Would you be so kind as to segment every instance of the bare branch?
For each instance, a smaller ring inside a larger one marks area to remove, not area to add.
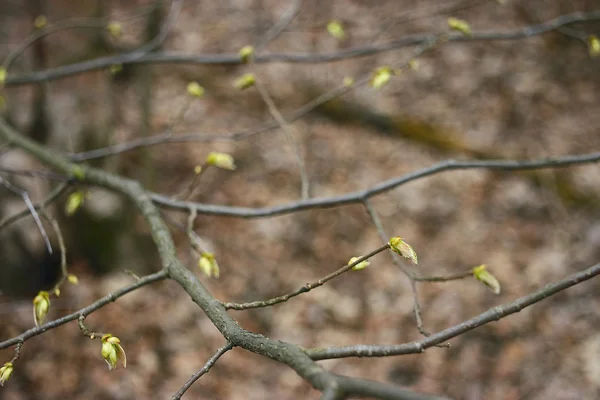
[[[6,86],[15,86],[53,80],[109,67],[114,64],[179,63],[209,64],[220,65],[235,65],[243,63],[238,53],[193,55],[174,52],[151,53],[139,55],[148,49],[141,49],[130,53],[100,58],[14,77],[8,76],[6,82]],[[409,35],[389,43],[359,46],[336,52],[317,54],[295,53],[278,53],[259,55],[253,60],[257,63],[286,62],[291,63],[322,63],[367,56],[410,46],[420,45],[435,40],[439,37],[440,33],[421,34]],[[504,31],[493,31],[475,32],[468,37],[458,33],[444,33],[448,42],[502,41],[523,39],[549,32],[570,24],[581,22],[594,21],[600,19],[600,10],[587,13],[580,12],[564,15],[540,24]]]
[[[301,294],[306,293],[318,287],[350,270],[359,263],[389,248],[388,243],[371,252],[366,255],[357,258],[355,261],[344,266],[330,274],[312,283],[307,283],[298,289],[287,294],[266,300],[257,301],[246,303],[221,303],[225,309],[242,310],[254,308],[260,308],[274,305],[285,302],[291,298],[295,297]]]
[[[257,43],[254,47],[255,54],[259,54],[265,48],[274,40],[290,25],[297,15],[300,10],[302,4],[302,0],[293,0],[290,6],[284,13],[279,21],[271,27]]]
[[[55,187],[49,195],[39,204],[34,206],[34,209],[37,211],[42,209],[46,207],[59,197],[63,193],[65,192],[69,185],[67,182],[64,182]],[[24,217],[28,215],[32,215],[29,208],[23,210],[3,219],[0,223],[0,230],[6,227]]]
[[[382,346],[372,345],[358,345],[342,347],[332,347],[325,349],[309,349],[305,352],[314,360],[351,357],[378,357],[420,353],[433,346],[437,345],[490,322],[496,321],[507,316],[518,312],[527,307],[568,288],[590,279],[600,274],[600,263],[579,272],[575,273],[560,281],[548,285],[528,295],[522,297],[512,302],[492,308],[482,314],[439,332],[433,334],[421,340],[399,345]]]
[[[48,236],[36,210],[31,200],[27,191],[18,187],[6,180],[0,177],[0,183],[9,190],[14,193],[20,196],[23,200],[28,208],[29,213],[32,215],[44,240],[46,246],[49,253],[52,254],[53,250]]]
[[[482,160],[462,161],[450,159],[410,173],[384,181],[367,189],[330,197],[301,200],[278,206],[257,208],[240,207],[177,201],[163,195],[152,193],[151,198],[157,204],[169,208],[187,211],[194,207],[200,214],[246,218],[259,218],[292,213],[315,208],[329,208],[344,205],[362,203],[364,200],[389,191],[409,182],[446,171],[474,169],[482,169],[510,171],[552,168],[562,168],[574,165],[593,163],[600,161],[600,152],[586,154],[556,157],[534,160]]]
[[[185,393],[197,380],[208,372],[214,365],[219,359],[223,355],[234,347],[232,344],[229,343],[224,346],[218,349],[216,353],[208,360],[204,366],[190,377],[190,378],[172,398],[172,400],[179,400]]]
[[[307,199],[310,197],[310,183],[303,157],[302,157],[299,144],[291,127],[278,109],[266,88],[260,81],[256,81],[255,86],[266,104],[272,116],[277,122],[282,130],[295,156],[301,179],[301,199]]]

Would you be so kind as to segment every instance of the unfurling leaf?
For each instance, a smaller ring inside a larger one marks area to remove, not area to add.
[[[197,97],[201,97],[204,95],[205,91],[203,87],[196,82],[189,82],[187,86],[187,93],[192,96]]]
[[[498,295],[501,291],[501,287],[499,282],[496,277],[491,274],[487,269],[487,265],[483,264],[473,268],[473,276],[478,280],[486,285],[494,294]]]
[[[238,54],[239,54],[243,63],[248,63],[251,61],[254,54],[254,47],[252,46],[248,45],[241,48]]]
[[[80,208],[83,203],[85,198],[85,194],[81,191],[77,191],[70,194],[68,198],[66,203],[65,212],[67,216],[71,216]]]
[[[114,64],[109,67],[109,71],[111,75],[115,75],[122,71],[123,69],[122,64]]]
[[[111,334],[104,334],[101,339],[102,344],[102,348],[101,352],[102,356],[108,364],[109,370],[115,369],[117,365],[117,361],[121,362],[124,368],[126,368],[126,355],[121,345],[119,339]]]
[[[598,57],[600,54],[600,39],[595,35],[590,35],[587,40],[588,46],[589,55],[593,58]]]
[[[388,243],[391,249],[395,252],[410,260],[413,264],[418,265],[418,260],[417,255],[413,248],[400,237],[391,237]]]
[[[249,88],[255,85],[256,81],[255,75],[251,73],[247,73],[236,79],[234,83],[234,87],[239,90],[244,90]]]
[[[334,37],[339,40],[343,40],[345,37],[345,33],[344,29],[342,25],[339,21],[335,20],[331,20],[327,25],[327,31]]]
[[[67,277],[68,282],[74,285],[77,285],[79,282],[77,276],[73,274],[68,274]]]
[[[118,22],[114,22],[114,21],[107,24],[106,29],[112,37],[117,38],[121,37],[122,33],[122,25]]]
[[[40,291],[36,296],[33,301],[34,309],[33,307],[34,319],[35,325],[38,326],[42,324],[50,308],[50,304],[49,293],[45,291]]]
[[[6,80],[7,76],[7,72],[6,68],[2,67],[0,67],[0,86],[1,88],[4,84]]]
[[[215,278],[219,278],[220,270],[217,262],[213,253],[206,252],[202,253],[198,263],[199,268],[201,269],[203,273],[209,277],[215,276]]]
[[[0,366],[0,386],[4,386],[4,385],[9,379],[12,374],[14,367],[13,363],[10,362],[6,362],[1,368]]]
[[[44,28],[47,25],[48,21],[46,16],[44,15],[40,15],[36,17],[34,21],[34,26],[36,29],[40,29]]]
[[[373,88],[378,89],[385,85],[390,79],[392,75],[392,69],[388,66],[383,66],[376,69],[371,79],[370,83]]]
[[[364,260],[360,262],[352,267],[351,269],[356,271],[364,269],[370,265],[370,263],[368,260]],[[348,265],[349,265],[353,263],[359,259],[359,257],[353,257],[349,260]]]
[[[472,32],[469,24],[467,21],[451,17],[447,19],[447,22],[449,27],[453,30],[460,32],[465,35],[471,35]]]
[[[206,164],[209,165],[224,169],[235,170],[236,168],[233,157],[229,154],[217,152],[211,152],[207,157]]]

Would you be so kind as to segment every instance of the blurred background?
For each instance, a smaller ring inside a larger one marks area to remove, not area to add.
[[[325,197],[352,192],[447,159],[507,158],[524,160],[600,150],[600,58],[590,58],[584,39],[600,32],[600,22],[588,22],[532,38],[513,41],[447,43],[418,58],[419,67],[393,78],[379,91],[365,85],[322,105],[290,126],[307,169],[312,197]],[[173,135],[202,134],[216,139],[149,147],[92,161],[88,164],[141,181],[147,189],[170,196],[185,192],[194,180],[194,166],[202,163],[211,150],[233,154],[237,171],[207,169],[189,200],[257,208],[299,200],[301,183],[294,149],[280,128],[231,140],[231,133],[255,131],[273,119],[256,88],[240,91],[232,85],[241,74],[253,72],[284,116],[343,83],[344,77],[361,77],[380,66],[400,67],[413,57],[416,47],[405,48],[328,63],[271,63],[252,65],[152,64],[121,65],[38,84],[2,87],[3,114],[17,129],[59,151],[80,152],[173,130]],[[485,262],[503,286],[498,297],[474,280],[418,284],[425,329],[439,331],[598,262],[600,258],[600,165],[592,164],[564,169],[509,173],[478,170],[447,172],[415,181],[372,199],[388,235],[402,235],[419,255],[419,273],[425,276],[455,273]],[[321,363],[333,372],[394,383],[411,389],[465,399],[590,399],[600,397],[600,283],[597,279],[576,286],[512,316],[455,338],[450,349],[429,348],[424,354],[380,359],[340,359]],[[0,391],[0,399],[108,399],[169,398],[225,341],[176,283],[168,282],[147,286],[88,317],[89,328],[118,336],[128,356],[128,369],[109,372],[100,354],[100,343],[84,338],[74,322],[26,342],[12,378]],[[321,277],[383,244],[368,214],[360,204],[266,218],[247,219],[199,215],[194,228],[219,261],[221,278],[206,278],[198,269],[184,232],[187,214],[165,211],[182,258],[219,300],[244,302],[280,295]],[[474,31],[503,31],[539,23],[573,11],[594,11],[596,1],[513,1],[304,0],[293,22],[264,49],[264,53],[327,53],[365,45],[389,43],[410,34],[446,32],[448,16],[467,20]],[[306,347],[403,343],[421,338],[415,324],[410,282],[385,252],[373,258],[368,269],[347,274],[310,293],[269,309],[231,312],[244,328]],[[134,50],[158,35],[172,3],[164,1],[119,1],[4,0],[0,2],[0,60],[12,59],[8,77]],[[60,223],[68,251],[69,271],[79,276],[79,285],[64,285],[60,298],[53,298],[49,319],[70,313],[132,281],[125,269],[141,276],[161,268],[144,220],[125,199],[97,187],[76,187],[87,195],[84,205],[73,217],[65,214],[66,193],[47,209]],[[243,45],[257,45],[290,8],[292,1],[258,0],[219,1],[187,0],[164,42],[153,52],[172,51],[199,55],[237,53]],[[50,289],[59,275],[59,255],[48,256],[38,228],[30,217],[0,229],[0,342],[32,327],[32,299],[39,290]],[[187,392],[187,398],[262,399],[318,398],[318,394],[286,367],[235,348]],[[11,174],[9,170],[39,170],[44,167],[23,153],[0,145],[0,176],[28,191],[35,202],[43,199],[58,182]],[[0,221],[25,207],[21,198],[0,187]],[[194,99],[185,92],[189,81],[197,81],[207,90],[203,98]],[[56,29],[20,51],[20,46],[37,33],[35,25]],[[344,27],[345,37],[340,40],[327,33],[327,24],[334,19]],[[12,359],[13,349],[0,350],[0,363]],[[119,21],[120,32],[108,30],[107,23]]]

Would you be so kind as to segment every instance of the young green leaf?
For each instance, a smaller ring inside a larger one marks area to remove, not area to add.
[[[345,37],[345,33],[344,29],[342,25],[339,21],[335,20],[331,20],[327,25],[327,31],[334,37],[339,40],[343,40]]]
[[[467,21],[451,17],[447,19],[447,22],[449,27],[453,30],[460,32],[465,35],[471,35],[472,32],[469,24]]]
[[[487,269],[487,265],[483,264],[476,267],[472,270],[474,277],[479,281],[485,284],[494,294],[498,295],[501,291],[501,287],[499,282],[496,277],[491,274]]]
[[[388,243],[391,249],[395,252],[410,260],[413,264],[418,265],[418,260],[417,255],[413,248],[400,237],[391,237]]]

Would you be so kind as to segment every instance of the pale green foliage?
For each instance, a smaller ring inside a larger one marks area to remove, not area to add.
[[[447,21],[448,25],[451,29],[462,33],[465,35],[471,35],[472,32],[469,24],[467,21],[455,18],[454,17],[450,17]]]
[[[418,265],[418,260],[417,255],[413,248],[400,237],[391,237],[388,243],[391,249],[395,252],[410,260],[413,264]]]
[[[234,87],[239,90],[244,90],[249,88],[255,85],[256,81],[255,75],[251,73],[247,73],[236,79],[234,83]]]
[[[392,75],[392,69],[388,66],[381,66],[376,69],[371,79],[370,83],[373,88],[378,89],[384,86],[390,79]]]
[[[352,267],[351,269],[356,271],[364,269],[370,265],[370,263],[368,260],[364,260],[360,262]],[[355,262],[360,258],[358,257],[353,257],[349,260],[348,265],[350,265]]]
[[[240,55],[242,62],[247,63],[251,61],[254,54],[254,47],[249,45],[248,45],[241,48],[238,54]]]
[[[483,264],[473,268],[473,276],[479,281],[485,284],[494,294],[498,295],[501,291],[501,287],[499,282],[496,277],[491,274],[487,269],[487,265]]]
[[[40,291],[36,296],[33,301],[33,312],[35,325],[38,326],[42,324],[50,308],[50,304],[49,293],[45,291]]]
[[[199,97],[198,98],[203,96],[205,92],[205,89],[200,85],[196,81],[188,83],[188,84],[186,89],[188,94],[195,97]]]
[[[118,22],[116,22],[112,21],[114,22],[109,22],[106,27],[106,29],[112,37],[117,38],[121,37],[122,33],[122,25]]]
[[[210,152],[206,159],[206,164],[212,166],[224,169],[231,170],[235,170],[236,168],[233,157],[229,154],[217,152]]]
[[[327,31],[334,37],[339,40],[343,40],[345,37],[345,33],[344,29],[342,25],[339,21],[335,20],[331,20],[327,25]]]
[[[120,344],[120,340],[116,337],[111,334],[106,334],[101,337],[102,347],[101,352],[102,356],[108,364],[109,370],[115,369],[117,365],[117,361],[121,361],[124,368],[126,368],[126,355],[123,348]]]
[[[67,216],[71,216],[75,214],[83,204],[85,199],[85,195],[83,191],[77,191],[70,194],[67,200],[65,207],[65,212]]]
[[[588,46],[589,55],[593,58],[600,56],[600,39],[595,35],[590,35],[587,40]]]
[[[12,374],[14,367],[13,363],[9,362],[7,362],[1,367],[0,368],[0,386],[3,386],[9,379]]]
[[[198,265],[202,272],[209,277],[215,276],[214,277],[219,279],[220,270],[217,262],[213,253],[205,252],[201,254],[201,256],[198,262]]]

